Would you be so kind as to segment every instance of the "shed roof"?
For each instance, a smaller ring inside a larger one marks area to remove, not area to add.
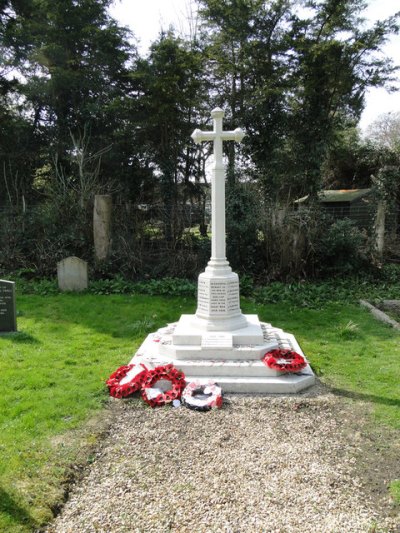
[[[330,190],[324,190],[319,192],[318,195],[319,200],[323,203],[346,202],[350,203],[363,197],[367,195],[371,192],[371,188],[364,189],[352,189]],[[309,197],[308,195],[295,201],[295,203],[302,203],[306,201]]]

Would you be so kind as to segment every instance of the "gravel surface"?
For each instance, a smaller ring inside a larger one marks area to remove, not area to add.
[[[340,399],[316,388],[309,393],[294,397],[258,397],[228,396],[222,409],[203,413],[181,408],[164,407],[151,410],[139,401],[112,401],[114,421],[109,434],[82,480],[72,488],[69,499],[61,513],[47,529],[47,533],[114,532],[269,532],[334,533],[400,531],[400,517],[398,513],[385,513],[358,475],[357,460],[360,450],[360,435],[348,428],[347,417],[352,415],[352,406]]]

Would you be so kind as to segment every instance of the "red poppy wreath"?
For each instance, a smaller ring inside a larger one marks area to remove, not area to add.
[[[109,378],[106,383],[109,388],[110,395],[116,398],[121,398],[126,397],[141,389],[148,372],[144,364],[127,364],[129,365],[124,365],[117,369]],[[129,380],[122,384],[121,383],[129,373]]]
[[[275,349],[265,354],[262,360],[263,360],[264,364],[270,368],[281,372],[294,373],[298,372],[305,368],[307,364],[303,356],[293,351],[286,349]]]
[[[171,364],[163,366],[160,366],[148,371],[141,392],[143,400],[152,407],[161,406],[171,402],[176,399],[180,398],[181,395],[186,383],[184,373],[178,370]],[[153,386],[161,380],[171,381],[172,387],[164,393]]]

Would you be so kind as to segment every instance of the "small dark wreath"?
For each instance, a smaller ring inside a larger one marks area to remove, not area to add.
[[[262,359],[265,365],[272,369],[282,372],[291,373],[295,373],[300,371],[307,366],[307,364],[303,356],[295,352],[288,349],[276,349],[266,353]]]
[[[142,364],[138,365],[134,364],[127,364],[129,365],[124,365],[119,368],[113,373],[111,375],[106,382],[109,389],[110,395],[116,398],[120,398],[127,397],[141,389],[148,372],[146,367]],[[136,367],[137,367],[138,372],[134,375],[130,381],[121,385],[121,382],[131,370]]]
[[[175,400],[180,398],[186,383],[184,373],[178,370],[171,364],[163,366],[160,366],[148,371],[143,385],[141,394],[144,401],[153,408],[158,406],[162,406]],[[153,387],[159,380],[165,380],[170,381],[172,385],[171,389],[161,393],[154,397],[152,394]]]
[[[215,407],[216,408],[221,408],[223,402],[221,389],[215,382],[201,383],[199,380],[189,382],[182,393],[182,404],[191,409],[199,411],[208,411]]]

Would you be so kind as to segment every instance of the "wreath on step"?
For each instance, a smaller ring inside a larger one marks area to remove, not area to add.
[[[121,398],[129,396],[141,389],[143,385],[148,372],[146,366],[142,364],[128,364],[120,367],[113,373],[111,375],[106,382],[109,389],[110,395],[116,398]],[[130,380],[121,385],[121,381],[129,374]]]
[[[183,390],[186,384],[184,373],[176,369],[171,363],[167,365],[154,368],[156,369],[148,370],[143,383],[141,392],[143,400],[153,408],[157,406],[162,406],[173,401],[174,400],[180,398]],[[153,386],[161,380],[166,380],[171,382],[171,388],[165,392]]]
[[[181,396],[182,404],[190,409],[201,411],[208,411],[214,407],[218,408],[222,407],[222,390],[217,384],[211,381],[206,383],[202,383],[197,380],[187,384]]]
[[[298,353],[287,349],[275,349],[265,354],[262,360],[266,366],[277,371],[282,372],[291,373],[295,373],[300,371],[307,366],[307,364],[304,357]]]

